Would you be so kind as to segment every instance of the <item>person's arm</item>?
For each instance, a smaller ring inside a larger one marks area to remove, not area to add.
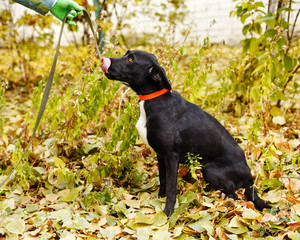
[[[15,2],[20,4],[37,12],[43,15],[47,14],[52,7],[53,7],[57,0],[12,0]]]
[[[47,14],[50,11],[56,17],[62,21],[64,19],[65,15],[68,11],[72,9],[72,11],[68,14],[68,18],[66,22],[73,25],[77,25],[76,24],[72,19],[78,15],[84,14],[83,13],[83,7],[79,6],[77,3],[72,0],[12,0],[15,2],[22,4],[22,5],[31,9],[43,15]]]

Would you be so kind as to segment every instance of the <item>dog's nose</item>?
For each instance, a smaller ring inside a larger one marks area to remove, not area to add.
[[[105,58],[105,57],[101,59],[102,65],[101,63],[101,67],[103,71],[103,72],[108,73],[108,70],[111,64],[111,60],[109,58]]]

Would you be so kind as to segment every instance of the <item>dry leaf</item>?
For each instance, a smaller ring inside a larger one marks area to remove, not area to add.
[[[300,203],[300,199],[299,201],[296,197],[289,195],[285,195],[284,198],[293,204],[299,204]]]
[[[218,238],[218,239],[223,240],[225,240],[230,239],[226,236],[225,231],[223,228],[219,227],[217,227],[216,230],[216,234]]]
[[[278,223],[280,222],[278,218],[270,213],[266,213],[263,217],[261,221],[263,222],[267,222],[271,221],[273,223]]]
[[[298,229],[299,231],[300,227],[300,221],[296,221],[298,222],[293,222],[287,223],[289,226],[289,230],[294,231]]]
[[[260,157],[262,152],[260,148],[257,148],[253,150],[252,153],[252,154],[256,160],[260,158],[258,157]]]
[[[298,193],[300,189],[300,180],[293,181],[289,179],[289,187],[286,187],[294,193]]]

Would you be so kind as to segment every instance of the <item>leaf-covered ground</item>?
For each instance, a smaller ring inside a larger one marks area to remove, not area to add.
[[[69,58],[59,70],[69,72],[57,78],[43,123],[27,158],[9,182],[0,189],[0,239],[189,239],[300,239],[300,143],[299,139],[300,131],[300,96],[296,94],[292,97],[299,100],[297,104],[290,106],[288,99],[281,109],[286,111],[285,122],[274,120],[274,116],[266,110],[265,115],[266,122],[258,122],[256,109],[249,107],[239,116],[229,111],[231,96],[220,96],[216,94],[220,89],[219,79],[229,61],[239,56],[241,49],[217,46],[203,53],[192,55],[196,48],[187,48],[181,57],[176,57],[177,52],[151,49],[159,58],[168,71],[175,89],[179,90],[186,98],[198,104],[217,118],[235,138],[244,150],[254,177],[255,184],[263,199],[275,208],[271,210],[262,212],[256,210],[251,202],[245,200],[242,189],[237,192],[240,200],[223,199],[220,191],[213,190],[204,182],[200,172],[192,166],[182,165],[179,172],[177,201],[175,213],[168,219],[163,212],[165,200],[158,198],[158,169],[154,153],[143,144],[137,136],[134,125],[138,116],[137,98],[132,91],[113,82],[106,81],[96,60],[83,56],[81,72],[75,66],[73,71],[66,67]],[[1,182],[18,160],[27,142],[35,112],[31,106],[36,103],[42,88],[41,84],[29,96],[13,88],[6,92],[6,105],[3,112],[5,138],[1,140]],[[187,173],[186,168],[194,171],[193,176]],[[101,99],[101,103],[93,99],[94,95]]]

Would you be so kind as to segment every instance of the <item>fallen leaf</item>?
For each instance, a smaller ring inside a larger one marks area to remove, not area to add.
[[[252,155],[253,155],[255,159],[257,159],[261,156],[262,152],[263,151],[259,148],[257,148],[252,151]]]
[[[286,188],[290,190],[294,193],[295,193],[299,192],[300,188],[300,180],[297,180],[293,181],[289,179],[289,184],[287,184]]]
[[[159,211],[154,217],[154,225],[159,227],[165,224],[166,224],[166,223],[168,219],[168,218],[164,212],[163,211]]]
[[[80,218],[73,220],[75,219],[69,219],[69,220],[64,222],[64,226],[68,227],[66,228],[71,228],[72,230],[72,228],[80,230],[87,229],[91,227],[93,225],[87,221],[84,217],[78,217]]]
[[[233,217],[228,225],[229,227],[234,228],[244,227],[245,226],[240,220],[238,216],[234,216],[236,217]]]
[[[292,139],[294,140],[289,140],[288,142],[291,149],[296,149],[300,144],[300,140],[298,139]]]
[[[181,235],[183,229],[183,225],[179,226],[176,226],[174,229],[173,233],[173,237],[177,237]]]
[[[104,216],[108,214],[108,206],[106,205],[99,205],[101,206],[97,205],[95,206],[95,210],[100,216]]]
[[[28,235],[34,237],[38,235],[40,233],[41,229],[39,228],[35,229],[34,231],[30,231],[29,230]]]
[[[228,232],[236,234],[242,234],[248,232],[249,230],[246,226],[238,228],[232,228],[228,226],[224,226],[224,227]]]
[[[285,195],[284,198],[290,202],[295,205],[295,204],[299,204],[300,203],[300,199],[299,201],[295,196],[288,195]]]
[[[135,220],[135,224],[145,224],[149,225],[153,224],[153,220],[154,221],[152,217],[144,215],[145,214],[140,214],[136,216]]]
[[[124,214],[126,216],[128,216],[129,213],[127,209],[124,201],[121,201],[117,203],[114,207],[114,209],[116,212]]]
[[[298,216],[300,216],[300,204],[297,204],[292,206]]]
[[[105,225],[107,222],[107,221],[106,217],[102,217],[98,222],[98,226],[100,226],[100,227]]]
[[[66,230],[64,231],[63,232],[60,237],[61,240],[76,240],[76,235]]]
[[[67,222],[72,219],[72,214],[70,210],[68,209],[60,209],[62,210],[55,211],[50,214],[51,218],[55,219],[59,221],[60,220],[64,222]]]
[[[268,201],[271,203],[278,203],[282,197],[282,195],[281,191],[277,190],[272,190],[270,191],[269,191],[261,197],[263,200]]]
[[[53,160],[56,167],[60,168],[64,168],[65,166],[65,162],[61,159],[57,157],[54,157]]]
[[[246,208],[252,209],[256,208],[254,206],[254,203],[249,201],[247,201],[245,205]]]
[[[110,230],[106,228],[105,229],[101,228],[100,231],[101,235],[106,239],[111,240],[115,239],[114,238],[117,234],[114,230]]]
[[[207,226],[211,224],[211,222],[209,220],[211,217],[209,214],[208,216],[203,219],[202,219],[198,221],[187,225],[189,228],[195,231],[195,233],[200,233],[206,230],[206,228],[204,226],[205,223],[209,222]]]
[[[189,228],[191,227],[184,226],[182,232],[189,234],[195,234],[200,233],[206,230],[198,224],[194,223],[194,225],[191,225],[196,229]]]
[[[299,231],[300,227],[300,221],[296,221],[298,222],[292,222],[288,223],[289,227],[290,230],[293,231],[297,230],[298,229]]]
[[[208,222],[204,222],[202,226],[204,227],[202,228],[205,228],[208,233],[212,236],[214,235],[214,227],[211,221],[206,221]]]
[[[265,213],[265,214],[261,220],[263,222],[267,222],[271,221],[273,223],[278,223],[280,222],[278,218],[270,213]]]
[[[153,240],[169,240],[171,236],[171,234],[172,233],[168,232],[168,230],[163,230],[165,231],[158,231],[153,234]]]
[[[288,235],[288,237],[292,240],[299,240],[300,238],[300,233],[298,232],[290,232]]]
[[[125,193],[122,194],[125,200],[129,200],[135,197],[134,195],[130,194],[125,192]],[[147,194],[148,194],[148,193],[147,192]],[[148,197],[149,199],[149,196]]]
[[[73,189],[68,192],[70,193],[68,193],[62,197],[63,200],[67,202],[71,202],[75,201],[78,196],[79,192],[78,188],[73,188]]]
[[[166,199],[164,198],[154,198],[156,199],[151,199],[149,202],[155,209],[156,212],[162,211],[165,204]]]
[[[255,210],[247,208],[245,208],[242,214],[242,217],[245,219],[257,219],[257,220],[261,219],[261,214],[257,213]]]
[[[6,217],[2,225],[8,232],[15,234],[23,234],[23,233],[25,230],[25,221],[23,219],[19,219],[11,217]]]
[[[184,176],[189,172],[189,168],[182,168],[179,170],[178,177],[181,178]]]
[[[0,202],[0,210],[4,210],[8,208],[13,209],[15,209],[15,200],[12,198],[8,198],[10,199],[7,199],[2,202]]]
[[[30,213],[37,211],[39,209],[39,205],[37,204],[29,204],[27,205],[26,206],[26,210],[29,214]]]
[[[137,228],[136,231],[137,239],[140,240],[148,240],[150,238],[151,232],[150,228],[148,227],[140,227],[142,228]]]
[[[283,137],[279,135],[275,135],[275,137],[273,139],[274,144],[276,148],[276,149],[280,150],[281,149],[289,149],[289,145],[286,139]]]
[[[137,209],[140,208],[141,200],[135,200],[130,199],[122,201],[129,207],[132,207]]]
[[[220,240],[226,240],[227,238],[226,234],[224,230],[224,228],[218,227],[216,229],[216,234]]]
[[[275,116],[277,117],[273,117],[273,120],[272,118],[273,123],[277,124],[278,125],[283,125],[287,122],[286,121],[284,116]]]
[[[269,175],[269,179],[273,179],[274,177],[278,178],[282,176],[282,173],[277,171],[278,170],[274,170],[272,171],[271,171]]]
[[[57,202],[57,200],[59,196],[58,194],[49,194],[47,195],[46,196],[46,200],[52,202],[50,203],[54,203],[56,200]]]

